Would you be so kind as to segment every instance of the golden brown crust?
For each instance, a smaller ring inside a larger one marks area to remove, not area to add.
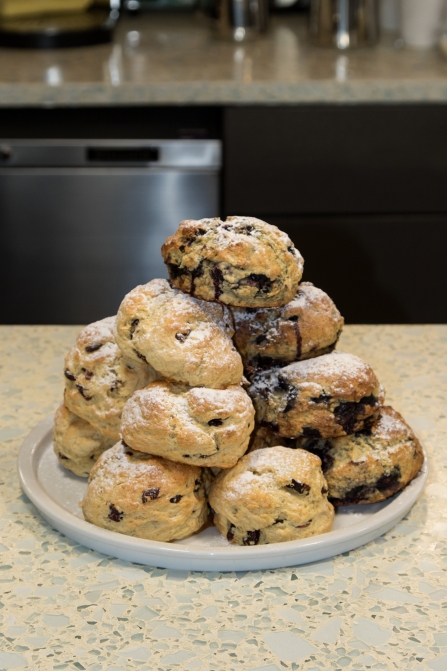
[[[135,390],[145,386],[156,377],[155,371],[148,366],[128,359],[121,351],[115,342],[114,333],[115,317],[110,317],[88,325],[79,333],[75,345],[65,357],[65,392],[64,401],[69,410],[91,424],[105,436],[115,441],[119,439],[121,413],[122,409]]]
[[[323,440],[311,439],[297,439],[296,444],[317,454],[322,460],[323,468],[328,484],[330,500],[337,506],[343,505],[375,503],[385,500],[407,485],[420,471],[424,458],[421,444],[401,415],[390,406],[386,406],[381,409],[378,419],[365,430],[348,436]]]
[[[327,487],[321,468],[321,461],[302,449],[293,450],[283,447],[275,446],[268,449],[257,450],[243,457],[234,468],[221,472],[212,484],[209,496],[210,505],[215,512],[214,521],[218,529],[230,542],[241,545],[253,545],[295,540],[331,531],[334,514],[333,508],[327,499]]]
[[[245,453],[254,424],[254,410],[250,397],[238,384],[224,389],[193,388],[165,381],[155,382],[134,394],[123,410],[121,430],[124,441],[131,447],[139,451],[161,456],[173,461],[205,467],[228,468],[236,464],[239,458]]]
[[[264,307],[284,305],[295,296],[303,269],[303,259],[288,236],[275,227],[253,217],[228,217],[225,222],[218,219],[186,220],[181,222],[177,232],[166,240],[162,248],[162,255],[167,266],[171,280],[175,286],[185,292],[208,301],[218,301],[228,305],[248,307]]]
[[[315,357],[330,352],[335,348],[343,327],[344,321],[335,305],[328,295],[310,283],[305,282],[300,284],[296,296],[288,304],[278,308],[232,308],[235,325],[234,341],[244,363],[245,374],[251,376],[260,370],[278,366],[283,366],[296,361]]]
[[[210,303],[191,297],[170,286],[166,280],[157,279],[134,289],[123,300],[118,311],[116,325],[116,339],[123,352],[135,361],[145,360],[164,377],[187,385],[220,388],[241,382],[243,371],[242,361],[231,340],[234,331],[232,317],[229,309],[216,303]]]
[[[113,446],[114,440],[106,437],[94,427],[86,421],[69,411],[63,403],[55,413],[53,433],[53,448],[61,466],[81,477],[87,477],[96,461],[103,452]]]
[[[333,437],[350,434],[363,428],[365,421],[380,410],[384,397],[384,391],[372,369],[363,361],[354,355],[338,352],[291,364],[281,369],[274,369],[255,375],[248,391],[255,406],[257,423],[267,425],[281,436],[292,438],[304,435],[310,437]]]
[[[187,537],[198,531],[208,519],[208,509],[200,468],[174,463],[156,456],[139,453],[128,448],[119,442],[100,457],[91,471],[87,491],[82,504],[83,512],[86,520],[96,525],[116,532],[151,540],[168,541]]]

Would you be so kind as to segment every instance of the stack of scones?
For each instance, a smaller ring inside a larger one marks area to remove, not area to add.
[[[54,450],[62,466],[89,480],[82,506],[86,520],[103,528],[146,539],[166,541],[187,538],[213,522],[230,543],[248,546],[300,539],[331,531],[335,506],[383,501],[404,487],[419,472],[424,458],[421,445],[401,416],[384,402],[384,391],[372,369],[357,356],[335,351],[344,321],[330,297],[310,283],[301,282],[304,261],[287,235],[273,226],[251,217],[230,217],[226,219],[185,220],[161,248],[171,281],[156,279],[127,293],[116,315],[85,327],[65,360],[65,400],[56,413],[53,437]]]

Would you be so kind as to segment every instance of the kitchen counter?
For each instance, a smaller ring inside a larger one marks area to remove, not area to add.
[[[276,671],[306,667],[306,671],[326,669],[362,670],[366,668],[444,671],[447,667],[447,511],[447,326],[347,326],[339,348],[361,355],[371,363],[387,390],[389,402],[402,412],[423,440],[432,461],[429,485],[409,516],[384,536],[358,549],[324,562],[293,568],[242,573],[192,573],[139,566],[90,551],[49,528],[20,490],[16,473],[16,455],[23,437],[46,415],[54,411],[63,395],[62,362],[78,331],[77,327],[0,327],[0,438],[2,445],[0,456],[0,537],[1,621],[0,669],[87,669],[91,671],[215,670]]]
[[[447,102],[447,63],[438,50],[421,51],[395,48],[393,37],[385,37],[377,48],[341,53],[312,46],[307,35],[307,17],[300,15],[274,15],[270,33],[259,41],[242,46],[213,39],[206,17],[186,14],[144,14],[137,17],[124,17],[118,24],[114,44],[54,51],[39,51],[0,49],[0,106],[187,104],[267,104],[401,102]]]

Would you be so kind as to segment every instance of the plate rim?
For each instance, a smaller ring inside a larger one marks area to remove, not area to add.
[[[109,548],[115,548],[125,551],[134,551],[142,555],[150,553],[160,558],[167,557],[177,560],[190,559],[196,562],[211,562],[242,560],[246,562],[247,558],[253,557],[253,564],[260,560],[269,560],[281,556],[285,559],[282,565],[286,566],[292,556],[313,553],[321,549],[355,541],[355,545],[351,549],[363,545],[362,538],[366,537],[370,540],[381,535],[394,526],[405,516],[416,502],[424,489],[429,471],[429,458],[423,445],[424,462],[419,474],[384,508],[366,518],[347,527],[304,539],[271,544],[246,547],[240,546],[215,546],[185,545],[142,539],[101,528],[75,516],[66,510],[49,495],[39,481],[35,467],[36,456],[40,446],[47,440],[53,426],[54,412],[36,425],[22,442],[17,459],[18,474],[22,490],[41,514],[51,524],[58,520],[79,539],[80,534],[94,543],[102,542]],[[63,531],[56,525],[58,531],[70,537],[70,534]],[[341,551],[337,550],[330,556],[334,556]],[[216,570],[236,570],[218,568]]]

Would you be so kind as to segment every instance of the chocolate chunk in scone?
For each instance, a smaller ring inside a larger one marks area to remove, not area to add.
[[[223,389],[212,389],[201,387],[191,387],[160,380],[135,393],[127,403],[123,411],[121,429],[123,438],[130,447],[140,451],[160,456],[178,462],[204,467],[227,468],[234,466],[247,449],[251,433],[254,427],[254,409],[251,399],[240,385],[233,385]]]
[[[340,436],[353,433],[362,429],[369,417],[377,413],[383,404],[384,391],[370,366],[355,355],[338,352],[334,352],[316,358],[294,363],[285,367],[262,372],[255,375],[248,390],[255,406],[257,423],[268,427],[275,433],[287,438],[294,438],[301,436],[312,438],[323,438]]]
[[[286,365],[292,362],[316,357],[330,352],[335,348],[343,327],[344,321],[335,305],[328,295],[311,284],[306,282],[300,284],[296,296],[288,303],[282,307],[274,308],[232,308],[235,325],[235,333],[234,340],[237,348],[243,359],[245,374],[250,377],[260,370]]]
[[[120,442],[102,455],[97,461],[90,474],[87,491],[82,504],[85,519],[95,525],[124,534],[152,540],[167,541],[188,537],[198,531],[208,519],[209,510],[205,495],[205,487],[200,468],[172,462],[159,457],[138,452]]]
[[[232,543],[246,546],[295,540],[331,531],[334,514],[333,506],[328,502],[326,482],[321,469],[321,463],[318,458],[302,449],[293,450],[278,446],[254,451],[244,456],[235,467],[220,472],[211,486],[209,500],[214,513],[214,523],[222,534]]]
[[[364,429],[348,436],[323,439],[301,438],[296,441],[297,445],[312,452],[321,458],[323,471],[327,480],[330,499],[335,506],[374,503],[385,500],[407,485],[418,473],[423,463],[424,458],[421,444],[411,429],[400,414],[388,405],[381,408],[379,416],[367,424]]]
[[[288,236],[276,227],[252,217],[234,216],[222,221],[218,218],[183,221],[174,235],[168,238],[162,247],[162,254],[172,282],[176,287],[189,294],[208,301],[218,301],[232,306],[253,307],[268,307],[285,305],[295,296],[303,270],[303,259]]]

